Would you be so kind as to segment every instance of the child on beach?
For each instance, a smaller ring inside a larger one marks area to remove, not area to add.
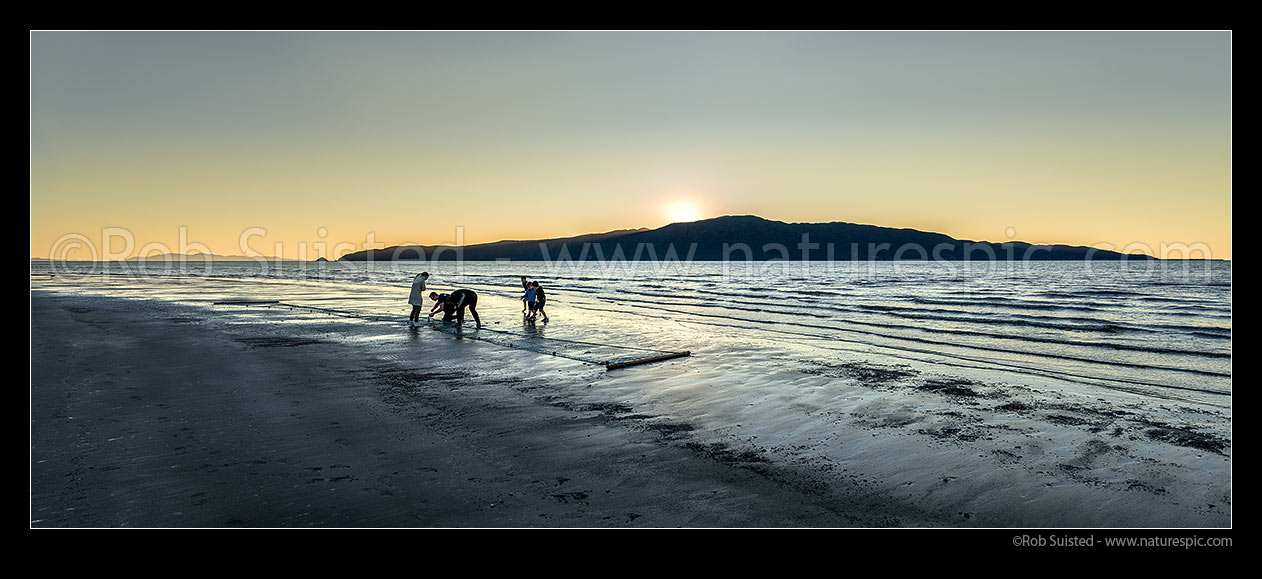
[[[533,320],[534,315],[542,315],[544,323],[548,323],[548,318],[544,309],[546,298],[545,293],[539,282],[531,282],[535,291],[535,314],[531,316]]]
[[[531,285],[531,283],[527,281],[527,276],[521,276],[521,280],[524,291],[529,290]],[[523,295],[522,299],[523,301],[523,308],[522,313],[526,314],[528,310],[528,303]]]
[[[528,315],[528,319],[533,319],[536,307],[537,293],[533,283],[528,283],[522,297],[524,305],[523,313],[529,312]]]

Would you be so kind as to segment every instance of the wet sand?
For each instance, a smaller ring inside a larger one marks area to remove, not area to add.
[[[918,373],[902,366],[823,362],[771,372],[750,371],[740,352],[611,372],[576,362],[400,326],[220,313],[167,301],[31,290],[31,527],[258,528],[671,528],[852,528],[963,527],[1230,528],[1230,441],[1167,422],[1155,422],[1142,402],[1105,417],[1088,400],[1030,404],[1018,388]],[[791,398],[834,413],[806,423],[761,413],[753,423],[709,424],[707,414],[728,418],[758,412],[759,395]],[[786,432],[795,441],[841,449],[827,461],[776,442]],[[708,389],[711,408],[695,408],[696,389]],[[662,404],[630,403],[650,391]]]
[[[523,394],[519,378],[475,376],[467,362],[438,360],[434,348],[484,348],[484,344],[414,341],[404,355],[369,356],[364,346],[322,339],[307,329],[257,324],[208,327],[204,311],[158,302],[64,295],[31,291],[31,527],[186,528],[261,527],[845,527],[935,523],[889,511],[878,497],[836,488],[822,491],[749,466],[742,461],[673,442],[670,429],[629,429],[607,409],[566,407]],[[570,372],[580,380],[586,373],[560,365],[551,378]]]

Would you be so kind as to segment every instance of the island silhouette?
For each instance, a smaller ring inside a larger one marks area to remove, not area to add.
[[[746,214],[669,224],[655,229],[628,229],[568,237],[531,240],[509,240],[461,246],[443,245],[404,245],[347,253],[339,261],[467,260],[472,261],[627,261],[631,262],[684,261],[942,261],[1152,260],[1157,258],[1143,254],[1127,254],[1084,246],[1040,245],[1016,241],[1000,243],[956,239],[943,234],[910,229],[841,222],[811,223],[788,223]]]

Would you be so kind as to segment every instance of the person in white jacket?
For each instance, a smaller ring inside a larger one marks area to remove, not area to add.
[[[425,296],[426,282],[429,277],[428,272],[421,272],[414,277],[408,302],[412,307],[409,324],[414,325],[419,321],[419,316],[425,305]]]

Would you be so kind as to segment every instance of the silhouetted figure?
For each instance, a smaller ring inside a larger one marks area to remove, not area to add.
[[[431,293],[430,298],[436,302],[428,316],[433,317],[441,307],[444,313],[443,322],[450,322],[454,316],[457,325],[463,324],[464,309],[468,308],[473,317],[477,327],[481,328],[480,319],[476,311],[477,295],[473,290],[461,289],[448,294]]]
[[[408,302],[413,307],[410,316],[410,324],[415,325],[419,320],[419,316],[424,305],[424,293],[429,276],[428,272],[422,272],[414,277]]]
[[[546,302],[546,296],[544,291],[539,282],[531,282],[534,290],[534,296],[535,300],[531,317],[532,321],[537,315],[542,315],[544,323],[548,322],[548,317],[544,309]]]

